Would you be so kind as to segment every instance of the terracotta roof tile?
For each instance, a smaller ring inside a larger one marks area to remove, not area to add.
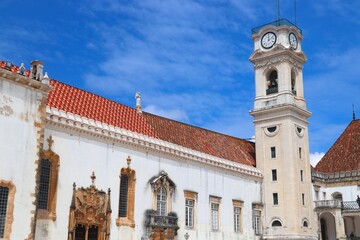
[[[360,120],[353,120],[321,160],[316,166],[315,169],[317,172],[330,173],[356,170],[360,170]]]
[[[104,98],[86,91],[81,90],[66,84],[51,79],[50,84],[55,87],[49,94],[47,100],[47,105],[61,110],[75,114],[104,123],[152,137],[155,137],[155,134],[142,115],[137,113],[136,109],[126,106]]]
[[[173,143],[198,151],[222,158],[232,160],[239,163],[247,165],[255,166],[255,147],[254,143],[241,139],[204,129],[190,125],[178,122],[151,114],[147,113],[143,113],[144,116],[156,132],[158,138]]]

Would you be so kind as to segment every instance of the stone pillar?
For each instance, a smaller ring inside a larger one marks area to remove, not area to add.
[[[335,217],[336,235],[337,239],[346,239],[345,228],[344,220],[341,213],[341,209],[339,208],[340,209],[336,209],[335,213]]]

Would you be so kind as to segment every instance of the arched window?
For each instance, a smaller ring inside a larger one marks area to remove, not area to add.
[[[281,227],[282,225],[282,223],[278,220],[276,220],[272,222],[272,227]]]
[[[163,187],[159,187],[157,191],[157,213],[162,216],[166,215],[167,211],[166,207],[167,205],[167,193],[165,188]]]
[[[332,196],[334,200],[343,201],[343,198],[341,193],[337,192],[336,192],[332,194]]]
[[[305,220],[303,223],[303,227],[306,227],[307,229],[308,225],[308,222]]]
[[[267,88],[266,93],[267,95],[275,93],[279,92],[278,91],[278,75],[276,70],[272,70],[268,75],[267,80]]]

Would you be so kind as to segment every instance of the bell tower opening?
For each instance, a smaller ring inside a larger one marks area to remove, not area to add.
[[[278,74],[276,70],[271,70],[269,74],[268,73],[267,82],[267,86],[266,95],[277,93],[278,93]]]

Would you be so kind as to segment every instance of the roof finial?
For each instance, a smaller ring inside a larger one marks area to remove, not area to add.
[[[356,117],[354,108],[354,104],[352,104],[353,112],[352,116],[353,114],[353,120],[356,120]]]
[[[141,114],[142,113],[141,100],[140,92],[136,92],[135,99],[136,97],[136,106],[137,112]]]
[[[91,177],[90,177],[92,181],[92,186],[95,186],[94,182],[95,182],[96,177],[94,172],[93,170]]]
[[[47,138],[48,145],[48,149],[51,150],[53,149],[51,149],[54,142],[51,135],[50,135],[48,139]]]

